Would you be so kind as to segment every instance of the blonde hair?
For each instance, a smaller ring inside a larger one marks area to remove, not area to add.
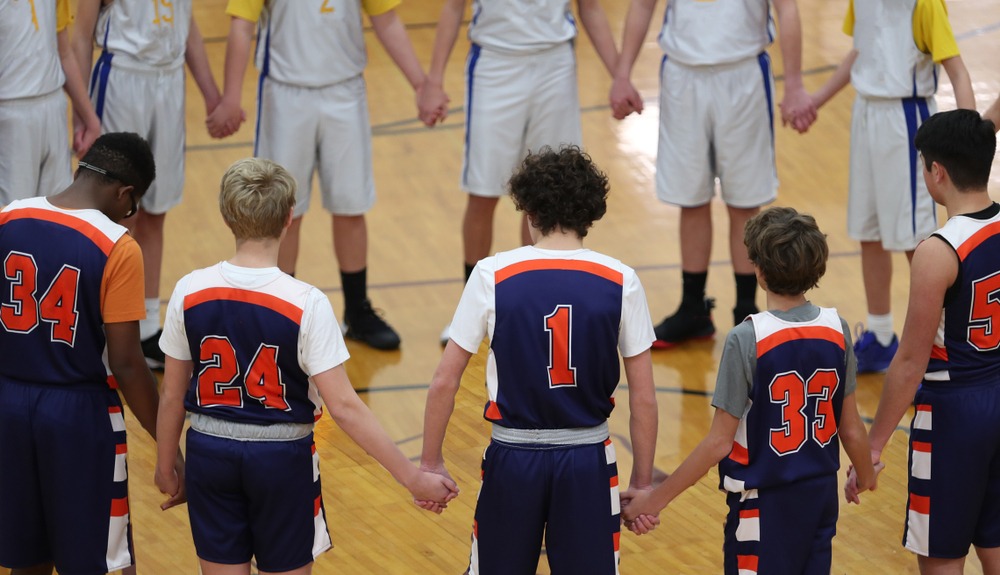
[[[219,200],[220,210],[224,220],[237,239],[257,239],[280,238],[289,214],[295,203],[296,182],[286,169],[271,160],[257,158],[240,159],[230,166],[222,178]]]

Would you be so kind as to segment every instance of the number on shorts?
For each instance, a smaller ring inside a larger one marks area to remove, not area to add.
[[[972,303],[967,338],[970,345],[980,351],[991,351],[1000,347],[1000,322],[1000,272],[973,281],[973,288]]]
[[[29,333],[37,327],[41,321],[51,324],[50,340],[74,346],[78,315],[77,305],[79,269],[64,264],[40,300],[36,300],[37,284],[37,265],[32,255],[19,252],[10,252],[4,260],[4,275],[10,283],[9,302],[0,303],[0,321],[6,331],[14,333]]]
[[[545,316],[545,329],[549,335],[549,361],[548,372],[550,387],[565,386],[576,386],[576,368],[571,365],[572,355],[572,339],[571,335],[572,313],[572,307],[568,305],[558,305],[551,314]]]
[[[806,442],[810,436],[820,447],[828,445],[838,431],[832,402],[833,396],[839,384],[839,377],[835,370],[816,370],[807,382],[795,371],[778,375],[772,381],[769,388],[769,393],[771,401],[782,406],[782,427],[771,429],[770,442],[772,450],[780,456],[797,452]],[[809,397],[816,397],[816,404],[811,423],[806,413],[807,401]]]
[[[207,336],[202,340],[200,350],[200,360],[206,365],[198,375],[198,405],[204,407],[218,407],[222,406],[243,407],[243,390],[238,380],[241,373],[234,347],[228,338],[221,336]],[[285,398],[285,389],[277,363],[278,348],[261,343],[250,365],[242,384],[248,396],[256,400],[266,407],[287,411],[289,406]]]

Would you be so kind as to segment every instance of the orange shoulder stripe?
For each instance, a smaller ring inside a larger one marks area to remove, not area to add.
[[[757,342],[757,358],[761,357],[769,351],[781,344],[797,339],[817,339],[829,341],[844,349],[845,345],[844,337],[842,333],[832,328],[820,326],[814,326],[810,327],[799,327],[784,329],[777,332]]]
[[[208,288],[187,295],[184,299],[184,309],[186,310],[208,301],[223,300],[248,303],[268,308],[288,318],[297,324],[301,324],[303,310],[286,301],[272,295],[255,291],[232,288],[220,287],[218,288]]]
[[[76,230],[92,241],[105,255],[109,255],[116,241],[109,238],[98,228],[83,219],[74,217],[60,212],[35,208],[24,208],[0,213],[0,226],[10,221],[22,219],[32,219],[48,221]]]
[[[623,285],[623,274],[604,265],[589,261],[556,259],[534,259],[516,263],[495,271],[495,283],[499,284],[503,281],[521,273],[544,270],[560,270],[579,271],[592,274],[606,279],[619,285]]]
[[[1000,233],[1000,222],[995,222],[984,227],[971,236],[956,249],[959,258],[963,261],[970,252],[977,247],[987,239],[999,233]]]

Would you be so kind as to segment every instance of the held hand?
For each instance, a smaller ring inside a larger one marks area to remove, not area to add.
[[[432,127],[446,119],[450,100],[440,84],[426,80],[416,92],[416,102],[418,110],[418,118],[428,127]]]
[[[232,104],[223,99],[208,116],[206,120],[206,124],[209,134],[214,138],[223,138],[231,135],[237,131],[242,123],[246,118],[245,111],[240,108],[238,104]]]
[[[100,135],[101,131],[100,119],[92,113],[89,118],[81,118],[74,113],[73,118],[73,149],[78,158],[83,157],[92,145]]]
[[[184,479],[185,475],[185,463],[179,449],[172,468],[167,473],[162,473],[158,465],[155,478],[157,485],[161,492],[168,495],[168,499],[160,505],[161,510],[166,510],[172,507],[186,503],[186,492]],[[163,480],[161,485],[161,475]]]
[[[798,133],[805,133],[816,120],[818,116],[817,108],[813,98],[802,88],[786,90],[783,100],[779,106],[781,113],[783,126],[791,125]]]
[[[436,513],[440,513],[447,507],[447,503],[458,496],[459,490],[457,485],[443,467],[439,470],[431,471],[421,469],[417,475],[407,487],[413,497],[415,504],[423,509]]]
[[[660,510],[653,510],[652,505],[648,502],[653,487],[641,488],[631,487],[621,494],[621,515],[624,525],[635,534],[640,535],[650,532],[660,523],[658,515]]]
[[[641,114],[643,110],[643,104],[641,96],[628,78],[615,78],[612,85],[609,96],[609,100],[613,117],[619,120],[623,119],[634,112]]]

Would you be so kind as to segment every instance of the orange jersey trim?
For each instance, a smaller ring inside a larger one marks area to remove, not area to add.
[[[947,361],[948,357],[947,348],[939,346],[933,346],[931,351],[930,358],[937,359]]]
[[[489,401],[486,411],[485,415],[487,419],[494,420],[502,420],[503,418],[497,404],[493,401]]]
[[[918,513],[929,515],[930,509],[930,498],[925,496],[921,496],[910,493],[909,509]]]
[[[604,265],[588,261],[556,259],[534,259],[509,265],[494,272],[495,285],[518,274],[532,271],[551,270],[557,270],[580,271],[598,276],[613,282],[619,285],[623,285],[623,274]]]
[[[749,465],[749,456],[747,448],[734,441],[732,449],[728,457],[735,462],[744,465]]]
[[[232,288],[208,288],[187,295],[184,299],[184,309],[187,310],[206,302],[222,300],[249,303],[270,309],[288,318],[297,324],[301,324],[303,310],[280,298],[267,294],[255,291]]]
[[[749,570],[757,573],[758,565],[758,556],[754,555],[737,555],[738,570]]]
[[[111,506],[111,517],[123,517],[129,514],[129,504],[127,498],[119,498],[117,499],[112,499]]]
[[[35,208],[23,208],[0,214],[0,226],[10,221],[22,219],[34,219],[52,222],[78,231],[93,242],[107,257],[116,242],[106,236],[102,231],[85,220],[59,212]]]
[[[912,441],[912,447],[913,451],[927,453],[931,453],[931,443],[927,442]]]
[[[994,222],[984,227],[971,236],[956,249],[957,254],[962,262],[966,258],[968,254],[987,239],[995,235],[1000,234],[1000,222]]]
[[[766,337],[757,343],[757,357],[760,358],[769,351],[781,344],[797,339],[810,339],[825,340],[838,345],[842,350],[846,348],[843,334],[836,330],[828,327],[818,326],[812,327],[800,327],[784,329]]]
[[[760,514],[760,509],[746,509],[739,511],[739,518],[744,519],[759,518]]]

